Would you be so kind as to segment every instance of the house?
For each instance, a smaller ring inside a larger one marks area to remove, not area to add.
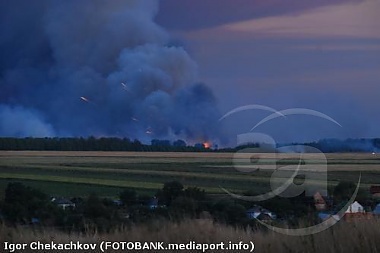
[[[254,207],[246,211],[246,214],[249,219],[256,219],[261,213],[261,209],[263,209],[259,206],[254,206]]]
[[[380,186],[378,185],[372,185],[370,188],[370,192],[373,197],[380,198]]]
[[[321,211],[326,210],[327,207],[326,202],[322,195],[318,192],[317,192],[313,195],[314,201],[314,205],[317,211]]]
[[[246,214],[249,219],[257,219],[265,221],[266,220],[274,220],[277,218],[275,213],[272,212],[260,206],[256,205],[246,211]]]
[[[323,221],[324,221],[330,218],[332,215],[331,213],[321,212],[319,213],[318,214],[318,218]]]
[[[123,206],[123,202],[120,200],[112,200],[112,203],[116,206],[121,207],[119,206]]]
[[[154,197],[149,200],[148,205],[149,209],[157,209],[159,207],[158,204],[158,198],[156,197]]]
[[[347,221],[359,220],[366,219],[372,219],[373,217],[372,213],[369,213],[365,212],[364,208],[361,204],[356,201],[355,201],[348,207],[344,215],[344,220]]]
[[[333,224],[340,220],[342,218],[339,215],[335,214],[332,212],[319,212],[318,215],[318,217],[322,222],[329,221],[329,223]]]
[[[74,209],[76,207],[75,203],[74,203],[71,201],[65,198],[59,197],[57,198],[52,198],[51,201],[52,202],[64,210],[69,209]]]
[[[373,211],[372,212],[373,215],[380,216],[380,204],[377,204]]]
[[[261,213],[257,218],[259,220],[265,222],[270,222],[274,220],[270,215],[265,213]]]
[[[365,211],[364,212],[364,207],[356,201],[352,203],[348,208],[345,213],[347,214],[360,213],[364,213]]]
[[[40,219],[38,218],[31,218],[31,224],[35,225],[40,223]]]

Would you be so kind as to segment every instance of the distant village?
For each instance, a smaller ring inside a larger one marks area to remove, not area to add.
[[[101,198],[95,195],[84,198],[49,197],[34,189],[19,183],[11,183],[6,190],[4,200],[0,202],[0,221],[6,224],[16,224],[37,226],[41,225],[80,230],[90,223],[102,231],[123,224],[143,222],[148,222],[154,219],[162,219],[205,218],[232,225],[255,225],[257,220],[268,223],[275,224],[297,225],[299,220],[303,218],[316,224],[326,221],[334,223],[341,220],[348,222],[359,220],[369,220],[380,216],[380,185],[372,185],[367,191],[362,191],[358,198],[348,206],[348,200],[356,186],[349,182],[343,182],[337,185],[331,195],[325,196],[318,192],[312,197],[301,196],[289,199],[283,198],[277,198],[267,201],[255,203],[233,199],[229,196],[209,196],[201,189],[194,187],[185,188],[181,183],[175,181],[167,183],[152,197],[137,194],[133,189],[125,189],[117,199]]]

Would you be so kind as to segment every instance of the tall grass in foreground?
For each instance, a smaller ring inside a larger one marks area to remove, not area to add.
[[[169,243],[186,243],[190,241],[195,241],[199,243],[215,243],[232,241],[233,243],[253,241],[255,244],[255,252],[318,252],[329,253],[342,252],[346,253],[355,252],[380,252],[380,222],[376,220],[366,221],[360,221],[353,223],[341,222],[326,231],[311,236],[295,237],[283,235],[270,231],[265,232],[260,230],[255,231],[248,229],[237,229],[229,226],[213,223],[211,220],[203,219],[197,220],[187,220],[180,223],[168,222],[160,222],[136,226],[129,228],[122,228],[106,234],[92,233],[74,234],[68,234],[47,228],[40,230],[34,230],[26,228],[9,228],[5,226],[0,226],[0,249],[3,250],[4,241],[21,243],[20,242],[28,243],[34,241],[48,242],[53,241],[57,243],[67,243],[70,241],[77,241],[91,243],[99,242],[104,240],[109,241],[133,241],[150,242],[161,241]]]

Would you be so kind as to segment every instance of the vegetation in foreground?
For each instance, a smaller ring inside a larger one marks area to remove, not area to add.
[[[13,222],[8,220],[0,229],[0,241],[26,242],[38,240],[48,242],[53,239],[58,242],[66,242],[70,240],[78,240],[86,242],[98,242],[102,240],[121,241],[144,241],[187,242],[191,240],[202,242],[210,242],[252,240],[256,245],[256,252],[377,252],[379,241],[378,227],[380,222],[375,220],[353,223],[341,222],[332,228],[314,236],[298,237],[290,237],[274,233],[247,219],[244,211],[250,206],[246,203],[219,198],[211,199],[204,195],[202,188],[193,189],[193,185],[208,186],[222,182],[235,188],[244,182],[228,164],[231,154],[219,154],[211,153],[195,155],[191,153],[184,154],[178,153],[164,156],[159,153],[152,154],[142,153],[110,153],[92,156],[81,153],[67,153],[64,157],[60,151],[43,156],[39,153],[22,156],[18,152],[14,158],[7,153],[1,159],[0,173],[7,175],[8,184],[17,173],[50,177],[54,175],[60,178],[66,173],[74,178],[86,178],[87,183],[96,178],[105,177],[109,180],[123,180],[128,177],[145,189],[147,185],[141,185],[140,175],[144,175],[144,180],[158,183],[151,192],[142,193],[137,187],[135,192],[125,189],[122,184],[112,190],[117,194],[98,195],[76,195],[78,191],[76,184],[68,182],[65,188],[73,191],[69,196],[82,196],[77,199],[78,210],[64,212],[49,203],[49,195],[61,187],[52,182],[43,194],[33,190],[32,194],[22,199],[11,199],[15,205],[1,207],[5,213],[15,214]],[[378,167],[380,163],[376,156],[371,154],[332,154],[330,158],[335,170],[329,174],[329,180],[337,180],[348,179],[356,182],[357,176],[354,172],[360,167],[365,168],[362,179],[367,184],[379,181]],[[298,215],[308,218],[310,207],[302,200],[294,202],[276,200],[264,204],[265,207],[286,218]],[[180,196],[165,199],[164,188],[166,182],[177,179],[187,185],[180,190]],[[144,203],[156,192],[169,208],[151,211]],[[251,186],[268,180],[268,175],[261,171],[257,175],[245,176],[247,183],[247,190],[252,190]],[[132,201],[126,206],[119,207],[110,199],[104,196],[119,196],[125,203]],[[30,225],[31,219],[38,218],[40,224]],[[288,157],[282,161],[287,164],[295,162]],[[30,181],[40,187],[42,181]],[[185,194],[186,189],[192,189],[193,193]],[[30,207],[22,209],[17,208],[18,203],[22,203],[21,207]],[[95,188],[106,187],[100,183]],[[201,214],[206,210],[211,216]],[[290,213],[296,209],[300,214]],[[82,191],[88,193],[88,187]],[[80,184],[86,187],[90,184]],[[298,227],[296,222],[292,227]],[[369,193],[363,192],[364,197]]]
[[[164,184],[163,188],[157,191],[155,195],[140,195],[133,189],[124,189],[119,195],[119,199],[103,198],[91,193],[87,198],[75,197],[69,199],[49,196],[38,190],[16,182],[8,184],[4,195],[4,199],[0,200],[0,221],[9,226],[22,226],[36,228],[51,227],[68,233],[79,232],[85,232],[91,230],[101,232],[109,232],[122,227],[128,227],[138,224],[148,224],[158,221],[165,221],[180,222],[187,219],[194,219],[207,218],[219,223],[243,228],[248,227],[253,228],[258,225],[257,219],[280,227],[296,227],[305,222],[309,225],[315,225],[319,223],[319,210],[313,198],[304,194],[290,198],[276,197],[265,201],[255,202],[241,200],[227,196],[223,197],[210,196],[203,190],[193,187],[184,187],[180,182],[172,181]],[[356,187],[355,183],[342,182],[333,189],[334,199],[329,200],[324,207],[333,210],[342,203],[346,203]],[[366,194],[358,193],[357,198],[371,210],[379,203],[373,198],[367,198]],[[248,191],[246,195],[251,195]]]
[[[255,245],[255,252],[265,253],[270,252],[308,252],[312,253],[317,252],[330,253],[373,252],[379,252],[380,238],[379,221],[362,221],[354,223],[349,223],[341,222],[329,229],[314,235],[295,237],[279,234],[272,231],[264,231],[260,230],[236,228],[231,226],[216,223],[208,219],[188,219],[178,223],[165,221],[166,222],[158,221],[147,224],[142,224],[128,228],[121,228],[105,233],[90,232],[84,233],[72,233],[70,234],[51,229],[40,229],[36,230],[21,228],[23,227],[11,228],[4,226],[0,226],[0,243],[8,242],[27,243],[38,240],[44,243],[48,243],[53,240],[57,243],[67,243],[71,241],[79,241],[83,243],[99,243],[103,241],[122,242],[120,241],[135,242],[154,242],[161,241],[167,243],[187,243],[190,241],[194,241],[198,243],[212,243],[227,242],[237,243],[241,241],[247,242],[252,241]],[[101,252],[99,250],[91,252]]]

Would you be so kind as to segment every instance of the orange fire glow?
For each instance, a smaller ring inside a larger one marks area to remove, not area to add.
[[[211,143],[207,142],[204,142],[203,144],[206,149],[207,149],[211,148]]]

